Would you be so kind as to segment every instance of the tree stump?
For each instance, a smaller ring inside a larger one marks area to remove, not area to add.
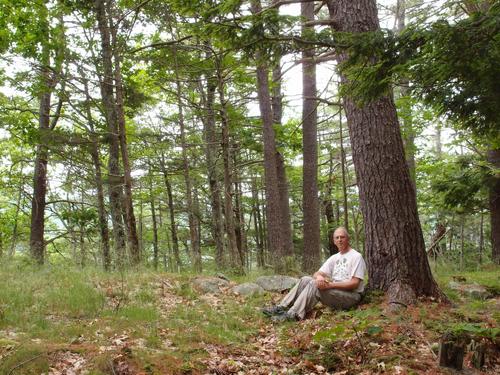
[[[474,368],[479,369],[483,367],[485,363],[485,360],[486,346],[484,342],[479,342],[473,341],[471,346],[472,354],[471,362]]]
[[[463,363],[465,348],[465,342],[464,338],[455,336],[449,333],[445,333],[441,339],[439,350],[439,364],[440,366],[452,368],[460,371],[463,367]]]

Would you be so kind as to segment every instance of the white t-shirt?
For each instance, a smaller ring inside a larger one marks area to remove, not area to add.
[[[355,277],[361,280],[359,286],[353,291],[361,293],[364,289],[364,285],[363,281],[366,270],[366,265],[360,253],[354,249],[350,249],[349,251],[343,254],[339,253],[335,254],[326,260],[319,270],[321,272],[326,274],[335,282],[348,281]]]

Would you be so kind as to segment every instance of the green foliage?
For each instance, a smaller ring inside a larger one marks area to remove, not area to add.
[[[17,373],[21,373],[24,375],[37,375],[49,372],[49,362],[48,357],[43,348],[30,344],[25,347],[19,348],[15,353],[0,361],[0,373],[4,374]],[[17,372],[13,369],[21,364],[25,364],[21,366]]]
[[[432,175],[431,189],[442,198],[442,205],[446,208],[452,208],[459,213],[464,213],[473,211],[485,204],[485,193],[482,189],[484,188],[487,177],[487,170],[477,158],[469,156],[460,156],[449,162],[445,160],[436,163],[435,169],[440,169]]]
[[[369,336],[376,336],[382,333],[383,329],[380,318],[382,313],[377,309],[368,309],[364,310],[338,311],[336,319],[336,324],[332,327],[324,330],[320,330],[313,336],[313,340],[318,343],[323,344],[327,343],[332,344],[338,341],[344,341],[360,333],[363,333]]]
[[[357,35],[339,35],[346,40],[352,57],[343,67],[343,71],[350,77],[351,82],[346,90],[361,101],[368,101],[380,95],[389,93],[393,84],[401,80],[410,80],[413,84],[410,88],[413,93],[419,96],[427,103],[454,120],[458,126],[470,129],[478,134],[493,137],[492,141],[499,142],[498,135],[500,115],[497,109],[500,107],[500,94],[498,80],[500,69],[498,62],[500,58],[500,4],[496,1],[487,12],[474,13],[469,17],[453,23],[443,19],[426,26],[416,25],[409,26],[398,36],[388,32],[380,32]]]
[[[486,327],[480,324],[463,323],[459,323],[450,327],[449,332],[456,336],[467,336],[477,338],[487,338],[493,340],[500,336],[500,328],[494,327]]]

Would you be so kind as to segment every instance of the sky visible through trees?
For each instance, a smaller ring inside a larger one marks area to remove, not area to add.
[[[393,160],[413,154],[415,167],[410,176],[414,189],[409,198],[416,201],[419,216],[413,225],[423,252],[411,262],[426,262],[424,251],[432,260],[464,268],[499,259],[495,234],[498,227],[498,123],[475,121],[490,113],[484,103],[498,101],[498,92],[487,85],[490,63],[498,51],[496,2],[429,2],[385,0],[378,4],[378,18],[382,29],[344,30],[334,16],[343,10],[314,1],[316,11],[307,31],[301,33],[300,4],[286,1],[94,1],[2,1],[0,123],[0,214],[0,257],[27,256],[41,263],[62,262],[115,269],[136,264],[173,271],[218,269],[241,274],[256,268],[274,267],[275,272],[299,272],[309,253],[306,229],[319,234],[320,257],[324,260],[333,250],[329,239],[335,226],[344,225],[351,231],[352,247],[378,255],[384,246],[369,216],[381,198],[359,192],[371,178],[361,172],[368,160]],[[394,100],[398,126],[395,142],[402,136],[402,147],[384,159],[381,149],[374,148],[378,115],[364,117],[356,134],[354,109],[383,95]],[[317,192],[303,194],[303,139],[304,99],[313,100],[317,110]],[[483,72],[465,58],[462,65],[438,59],[455,51],[432,50],[431,45],[446,48],[445,38],[472,50],[477,46]],[[452,96],[458,88],[442,84],[447,78],[468,84],[467,73],[478,77],[474,97],[486,99],[464,113],[460,111],[471,100]],[[303,50],[313,50],[316,73],[316,94],[305,99],[302,93],[302,66],[309,61]],[[319,228],[308,229],[303,220],[309,207],[315,207]],[[393,238],[405,231],[384,217],[382,225]],[[429,69],[424,83],[417,73],[428,61],[435,61],[443,69]],[[397,169],[391,166],[381,180],[399,186],[389,175]],[[337,62],[353,57],[352,61],[338,70]],[[404,30],[396,30],[398,17],[403,19]],[[440,92],[418,90],[423,87],[438,87]],[[364,160],[357,148],[368,153]],[[453,33],[456,27],[468,32]],[[312,196],[317,206],[307,203]]]

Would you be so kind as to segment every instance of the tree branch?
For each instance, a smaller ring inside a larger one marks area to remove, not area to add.
[[[150,48],[155,48],[168,46],[178,44],[193,37],[194,36],[190,35],[177,40],[161,42],[154,43],[149,45],[138,48],[131,51],[129,53],[133,54],[142,50]]]

